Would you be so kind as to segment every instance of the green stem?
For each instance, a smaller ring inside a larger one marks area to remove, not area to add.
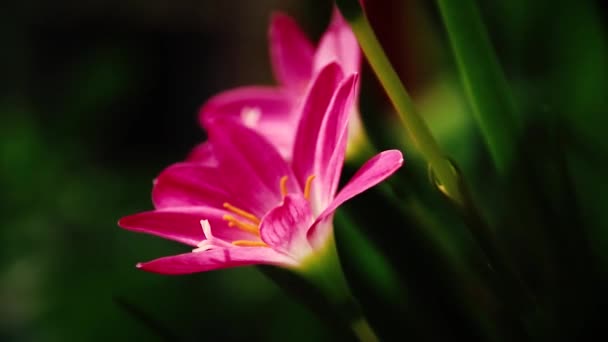
[[[361,342],[375,342],[379,340],[372,328],[370,327],[357,302],[351,292],[344,275],[337,251],[335,240],[334,241],[333,235],[324,248],[302,264],[301,267],[295,270],[317,287],[336,308],[345,320],[350,323],[350,327]]]
[[[351,327],[353,331],[358,338],[362,342],[375,342],[379,341],[378,337],[375,334],[364,317],[360,317],[359,319],[353,321]]]
[[[357,0],[338,0],[337,4],[344,16],[351,26],[366,57],[397,111],[400,120],[410,138],[427,162],[438,182],[438,188],[457,203],[462,204],[464,199],[463,193],[459,187],[459,177],[437,142],[432,135],[430,130],[424,121],[417,112],[412,101],[395,70],[388,59]]]

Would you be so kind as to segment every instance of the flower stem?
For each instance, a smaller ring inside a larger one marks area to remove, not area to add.
[[[372,328],[368,323],[350,289],[346,279],[340,262],[334,237],[333,236],[326,242],[326,246],[314,257],[296,271],[313,284],[322,292],[333,306],[337,309],[339,314],[345,322],[348,322],[353,332],[361,342],[375,342],[379,340]]]
[[[360,317],[359,319],[353,321],[351,326],[355,334],[361,342],[376,342],[380,340],[378,338],[375,334],[364,317]]]
[[[401,122],[410,138],[425,159],[437,180],[439,189],[455,202],[461,204],[464,200],[463,192],[459,187],[460,183],[459,176],[433,136],[429,128],[416,110],[414,104],[383,50],[360,5],[358,0],[338,0],[337,4],[344,17],[349,23],[366,57],[397,111]]]

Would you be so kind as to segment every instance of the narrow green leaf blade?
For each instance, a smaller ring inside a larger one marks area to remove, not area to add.
[[[448,0],[437,0],[439,8],[462,81],[465,93],[475,119],[479,126],[495,165],[499,171],[505,171],[512,159],[519,129],[518,119],[516,115],[516,107],[504,74],[491,44],[478,10],[473,0],[452,1]]]

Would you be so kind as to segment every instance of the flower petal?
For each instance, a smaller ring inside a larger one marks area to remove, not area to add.
[[[344,19],[337,8],[334,8],[332,19],[328,28],[321,38],[314,57],[313,68],[313,73],[316,73],[326,65],[332,62],[337,62],[342,68],[346,75],[354,73],[359,73],[361,68],[361,52],[356,37],[348,24]],[[355,152],[358,139],[361,139],[362,129],[362,124],[359,116],[358,109],[359,86],[357,85],[352,107],[348,110],[350,114],[349,125],[349,136],[347,156]]]
[[[358,79],[356,74],[351,75],[345,79],[341,80],[341,71],[337,64],[331,63],[322,70],[313,84],[305,103],[294,146],[293,161],[293,170],[302,184],[310,174],[317,177],[312,184],[313,211],[317,213],[329,204],[336,191],[345,154],[348,125],[348,121]]]
[[[193,148],[185,160],[189,162],[194,162],[209,166],[217,166],[217,161],[214,156],[211,144],[205,141],[206,142],[201,143]]]
[[[225,211],[213,208],[199,206],[195,207],[180,207],[144,212],[124,217],[118,221],[118,225],[122,228],[137,232],[150,234],[175,241],[192,246],[197,246],[205,237],[201,225],[201,220],[207,219],[213,231],[213,235],[217,238],[231,242],[237,240],[252,239],[257,239],[257,237],[244,231],[228,226],[227,222],[222,219]]]
[[[313,70],[315,73],[331,62],[338,62],[343,69],[345,74],[358,73],[360,69],[361,61],[361,52],[356,38],[350,27],[346,22],[338,10],[334,9],[332,19],[328,28],[321,38],[314,57]]]
[[[221,93],[207,101],[199,113],[199,122],[206,128],[207,123],[218,117],[228,117],[255,130],[269,140],[274,146],[278,148],[283,156],[290,158],[298,117],[293,115],[298,114],[293,110],[298,98],[291,97],[287,92],[278,88],[255,86],[238,88]]]
[[[283,203],[270,211],[263,219],[260,226],[260,238],[267,244],[274,249],[289,255],[298,260],[302,259],[312,252],[311,247],[306,238],[306,234],[313,220],[310,204],[302,195],[287,195],[284,199]]]
[[[291,106],[292,98],[284,91],[279,88],[260,86],[245,86],[222,92],[209,99],[202,107],[199,114],[199,121],[204,125],[207,120],[217,115],[227,115],[235,117],[243,121],[243,110],[248,108],[261,110],[264,117],[270,117],[276,119],[280,119],[287,115]]]
[[[320,244],[324,241],[328,233],[328,227],[332,225],[320,224],[330,217],[339,206],[351,198],[379,183],[394,173],[403,163],[403,158],[401,152],[397,150],[388,150],[380,153],[369,160],[364,164],[338,194],[326,209],[319,215],[307,234],[308,240],[314,248],[318,248]]]
[[[269,34],[270,46],[270,54],[275,75],[280,84],[297,92],[301,91],[306,86],[310,79],[312,74],[312,64],[314,51],[314,47],[292,18],[282,13],[274,13],[271,19]]]
[[[217,168],[197,163],[186,162],[174,164],[163,171],[156,179],[152,193],[152,200],[156,208],[163,208],[185,206],[204,205],[212,207],[221,208],[223,203],[229,200],[229,194],[222,187]]]
[[[232,248],[216,248],[200,252],[194,252],[160,258],[147,262],[138,264],[137,267],[144,270],[157,273],[172,275],[187,274],[248,265],[261,264],[266,264],[287,267],[292,267],[297,264],[294,260],[270,248],[262,247],[234,247]]]
[[[341,83],[330,104],[322,125],[318,145],[319,151],[317,152],[319,160],[317,162],[318,172],[321,176],[321,180],[316,184],[317,188],[322,187],[324,191],[318,191],[319,195],[325,195],[320,197],[320,204],[323,208],[332,200],[336,192],[339,182],[340,176],[344,162],[348,137],[348,125],[358,83],[358,74],[352,74]]]
[[[286,162],[272,145],[265,139],[249,128],[231,121],[219,118],[209,123],[209,138],[213,145],[221,170],[220,176],[225,188],[230,194],[230,198],[240,198],[247,205],[241,208],[261,217],[282,201],[281,190],[281,178],[288,176],[286,185],[289,192],[302,192],[291,170]]]
[[[321,70],[316,76],[310,87],[303,103],[301,120],[298,126],[297,133],[294,145],[293,158],[293,169],[299,182],[303,185],[308,176],[312,175],[315,171],[315,163],[317,159],[318,149],[318,142],[321,127],[329,105],[339,83],[343,77],[343,73],[337,64],[331,63]]]

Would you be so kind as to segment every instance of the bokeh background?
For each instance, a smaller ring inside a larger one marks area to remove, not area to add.
[[[268,56],[267,27],[271,13],[279,9],[295,17],[314,42],[319,38],[331,17],[331,1],[195,1],[191,0],[61,1],[25,0],[8,5],[0,14],[0,36],[2,43],[0,70],[0,186],[2,192],[0,240],[0,341],[78,341],[177,340],[286,341],[334,340],[331,330],[303,304],[290,298],[255,268],[242,268],[178,277],[168,277],[137,271],[135,263],[185,251],[185,246],[119,229],[115,223],[122,216],[151,208],[150,193],[153,178],[166,166],[185,157],[190,149],[205,137],[197,122],[197,109],[211,94],[240,85],[274,83]],[[580,144],[570,156],[584,213],[593,228],[593,253],[607,261],[606,209],[608,141],[605,137],[608,80],[606,8],[603,1],[516,1],[478,1],[504,71],[526,115],[563,118]],[[482,179],[488,172],[487,154],[465,104],[458,76],[436,7],[432,1],[369,1],[369,17],[411,94],[438,138],[471,179]],[[364,66],[362,104],[390,124],[391,110],[368,67]],[[387,139],[387,145],[398,144],[398,139]],[[484,192],[482,180],[475,191]]]

